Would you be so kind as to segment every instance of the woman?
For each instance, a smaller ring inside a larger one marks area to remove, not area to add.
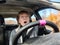
[[[14,29],[14,31],[12,31],[10,36],[10,41],[9,42],[11,44],[11,41],[13,36],[16,35],[17,32],[18,32],[18,30],[20,30],[21,27],[25,26],[26,24],[30,23],[30,20],[31,20],[31,15],[30,12],[26,10],[21,10],[18,14],[17,16],[17,21],[19,25],[18,28]],[[35,27],[32,27],[28,29],[25,32],[23,32],[22,36],[19,38],[18,43],[23,43],[27,39],[26,35],[28,36],[28,39],[29,37],[34,37],[37,36],[37,34],[33,34],[32,36],[31,33],[33,32],[33,33],[38,33],[35,30],[39,29],[37,27],[35,28]],[[29,33],[31,31],[31,33]],[[29,33],[29,35],[27,35]],[[34,31],[33,30],[34,30]],[[31,36],[30,36],[31,35]]]

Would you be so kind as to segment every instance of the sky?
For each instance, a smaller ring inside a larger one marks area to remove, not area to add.
[[[60,2],[60,0],[50,0],[53,1]]]
[[[46,9],[39,11],[40,16],[42,17],[43,16],[48,17],[50,14],[51,13],[57,14],[58,12],[59,11],[51,8],[47,8],[49,9]]]

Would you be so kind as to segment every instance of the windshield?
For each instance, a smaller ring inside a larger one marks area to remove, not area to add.
[[[56,10],[57,9],[48,8],[46,9],[45,9],[38,11],[39,15],[43,18],[42,19],[50,21],[54,23],[60,28],[60,11]]]

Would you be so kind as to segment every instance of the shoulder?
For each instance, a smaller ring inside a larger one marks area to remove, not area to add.
[[[20,27],[19,25],[16,29],[12,30],[11,34],[12,33],[17,33],[20,28]]]
[[[18,28],[14,29],[11,31],[11,35],[12,34],[16,33],[16,31]]]

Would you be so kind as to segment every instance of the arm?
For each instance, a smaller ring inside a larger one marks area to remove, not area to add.
[[[12,31],[10,35],[9,41],[9,45],[13,45],[11,43],[13,39],[13,36],[16,34],[15,31]]]
[[[15,30],[11,32],[9,40],[9,45],[12,45],[12,43],[11,43],[13,39],[16,34]],[[22,36],[18,39],[18,43],[23,43],[23,39]]]

